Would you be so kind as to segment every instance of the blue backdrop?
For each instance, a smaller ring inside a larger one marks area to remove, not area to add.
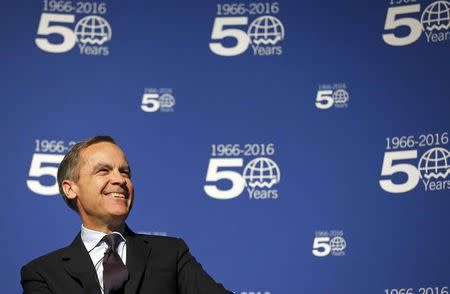
[[[101,133],[113,136],[123,148],[132,166],[137,198],[127,224],[137,232],[183,237],[197,258],[215,279],[238,294],[327,293],[447,294],[450,283],[450,219],[449,84],[450,2],[429,0],[343,1],[128,1],[39,0],[3,2],[1,34],[4,40],[0,48],[4,134],[1,147],[3,166],[1,173],[4,192],[1,226],[2,293],[20,293],[20,266],[43,254],[69,244],[80,229],[80,221],[56,193],[55,176],[57,165],[73,143]]]

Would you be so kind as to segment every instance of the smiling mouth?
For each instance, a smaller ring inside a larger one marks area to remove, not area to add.
[[[128,198],[126,194],[122,193],[112,192],[113,193],[109,193],[105,195],[110,196],[114,198],[124,199]]]

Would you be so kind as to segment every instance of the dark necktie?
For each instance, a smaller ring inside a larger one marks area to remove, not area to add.
[[[129,273],[126,267],[122,261],[116,250],[119,243],[123,240],[121,236],[117,234],[109,234],[111,235],[106,235],[103,239],[106,243],[108,245],[108,249],[105,253],[103,261],[103,278],[104,292],[105,294],[122,293],[124,285],[128,278]]]

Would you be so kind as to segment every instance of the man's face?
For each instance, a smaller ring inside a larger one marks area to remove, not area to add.
[[[79,178],[74,185],[74,190],[76,194],[78,207],[83,223],[89,227],[95,229],[104,226],[117,226],[123,223],[130,212],[134,196],[133,185],[130,176],[130,169],[126,158],[123,152],[117,145],[107,142],[102,142],[90,146],[80,152]]]

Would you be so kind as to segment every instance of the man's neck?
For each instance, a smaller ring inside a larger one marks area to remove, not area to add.
[[[121,223],[121,224],[116,226],[108,225],[96,225],[85,223],[83,221],[83,226],[87,229],[98,232],[101,232],[106,234],[110,234],[113,232],[118,232],[122,234],[125,232],[125,223]]]

